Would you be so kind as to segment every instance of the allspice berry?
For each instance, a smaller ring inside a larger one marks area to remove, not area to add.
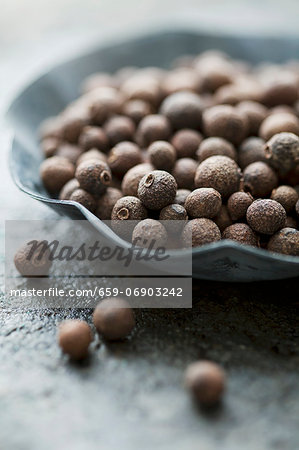
[[[204,218],[197,218],[189,221],[185,226],[182,234],[182,238],[183,244],[187,247],[191,247],[189,246],[196,247],[200,246],[221,240],[221,235],[220,231],[218,227],[212,220]]]
[[[166,171],[155,170],[144,176],[141,180],[139,184],[138,191],[138,196],[139,198],[146,208],[153,210],[159,210],[168,205],[172,203],[176,195],[177,188],[177,184],[174,177]]]
[[[277,73],[275,77],[267,82],[263,94],[262,99],[262,103],[270,107],[273,107],[280,104],[285,105],[293,105],[298,98],[298,88],[295,77],[290,77],[289,75],[283,76],[285,75]]]
[[[107,119],[116,114],[119,114],[122,108],[123,102],[123,97],[118,90],[110,87],[101,87],[92,91],[89,95],[90,99],[89,106],[89,111],[90,117],[93,123],[100,125],[102,125]]]
[[[283,132],[288,132],[293,133],[297,135],[299,134],[299,120],[295,114],[284,112],[279,113],[275,113],[270,115],[262,122],[259,133],[260,137],[267,141],[276,134]]]
[[[118,189],[112,187],[108,187],[105,193],[100,196],[98,200],[95,214],[98,217],[102,220],[109,220],[111,219],[111,215],[113,208],[118,200],[122,198],[122,192]]]
[[[141,120],[148,115],[150,115],[153,111],[153,109],[149,102],[139,99],[135,99],[127,101],[124,105],[123,110],[124,114],[134,121],[134,122],[137,126]]]
[[[157,220],[152,219],[148,218],[139,222],[135,227],[132,234],[132,242],[135,246],[140,247],[149,247],[154,248],[165,247],[168,237],[167,232],[164,226]]]
[[[62,124],[62,138],[66,141],[72,144],[76,144],[83,129],[87,124],[87,118],[83,116],[80,110],[75,108],[74,109],[70,108],[70,110],[64,112],[61,118]]]
[[[171,134],[171,128],[169,120],[165,116],[158,114],[152,114],[143,118],[140,122],[136,132],[136,139],[138,143],[141,147],[146,147],[155,141],[160,140],[168,140]]]
[[[195,93],[187,91],[181,91],[170,95],[163,101],[160,110],[161,114],[167,117],[171,124],[174,129],[178,129],[189,128],[198,130],[201,125],[202,114],[203,108],[203,103],[201,97]]]
[[[236,161],[237,159],[237,154],[236,150],[232,144],[228,141],[222,138],[218,137],[211,137],[203,140],[199,146],[196,153],[197,158],[199,162],[201,162],[208,158],[212,156],[219,155],[227,156]]]
[[[189,365],[185,373],[185,386],[189,390],[196,401],[205,406],[212,406],[218,403],[221,399],[226,386],[226,377],[224,371],[219,365],[209,361],[198,361]]]
[[[66,143],[60,145],[56,152],[56,156],[62,157],[65,158],[75,165],[76,164],[78,159],[81,155],[83,151],[79,146]]]
[[[276,174],[272,168],[267,164],[263,162],[259,161],[247,166],[244,171],[243,176],[243,182],[244,190],[250,193],[255,198],[261,197],[265,197],[269,196],[272,191],[278,184],[278,178]]]
[[[268,158],[269,164],[278,170],[281,175],[285,174],[292,169],[298,164],[299,166],[299,137],[292,133],[280,133],[273,136],[266,144],[266,157]]]
[[[299,231],[293,228],[284,228],[272,235],[268,243],[267,249],[270,251],[283,254],[295,256],[299,256]]]
[[[81,188],[94,195],[98,195],[102,194],[111,183],[111,172],[108,166],[105,162],[98,160],[90,160],[81,163],[77,168],[75,175],[79,183]]]
[[[80,320],[66,320],[59,325],[58,338],[59,345],[64,353],[66,353],[71,359],[76,360],[80,360],[86,358],[88,354],[88,350],[89,346],[93,339],[93,338],[90,326],[84,321]]]
[[[243,244],[253,246],[257,246],[259,241],[258,240],[258,236],[247,224],[243,223],[235,223],[226,228],[223,232],[222,237],[223,239],[227,239],[235,241],[241,244]]]
[[[74,191],[80,187],[79,183],[77,179],[74,178],[70,180],[64,185],[59,194],[59,199],[62,200],[69,200],[71,195]]]
[[[172,145],[175,147],[178,158],[183,158],[187,157],[192,158],[194,157],[199,146],[202,140],[202,135],[198,131],[190,129],[181,129],[174,134],[171,141]]]
[[[105,152],[109,149],[109,143],[107,135],[101,127],[89,126],[85,126],[82,131],[79,138],[79,146],[85,151],[87,151],[94,148],[99,150]]]
[[[135,318],[134,313],[127,301],[117,297],[102,300],[95,309],[93,315],[93,322],[98,332],[105,340],[110,341],[122,340],[131,334],[135,326]]]
[[[232,220],[235,221],[242,219],[246,216],[246,213],[248,208],[252,203],[254,199],[253,198],[251,194],[247,192],[240,191],[232,194],[229,198],[227,204],[229,214]]]
[[[254,201],[249,207],[246,215],[247,221],[250,227],[256,232],[268,235],[272,235],[284,226],[286,218],[286,214],[285,210],[282,205],[274,200],[268,199],[260,199]]]
[[[69,199],[70,201],[74,201],[79,203],[92,212],[94,212],[96,207],[96,201],[92,195],[88,192],[83,189],[79,188],[78,188],[71,194]]]
[[[283,206],[287,213],[289,213],[293,211],[297,202],[299,197],[297,191],[293,188],[290,186],[281,185],[272,191],[271,195],[271,199],[272,199],[278,202]]]
[[[248,134],[252,136],[257,136],[262,122],[267,118],[268,112],[267,108],[260,103],[255,101],[251,101],[247,100],[248,101],[243,101],[238,104],[236,108],[244,114],[245,114],[248,120]]]
[[[213,218],[213,220],[218,227],[221,232],[222,232],[229,226],[233,223],[229,213],[226,205],[222,205],[220,210],[218,214]]]
[[[191,192],[191,190],[187,189],[178,189],[174,200],[174,203],[183,206],[185,205],[185,202],[188,196]]]
[[[250,137],[245,139],[241,145],[239,149],[238,156],[238,164],[242,170],[250,164],[258,161],[267,162],[265,147],[265,141],[258,137]]]
[[[246,116],[236,108],[229,105],[217,105],[205,110],[203,114],[203,125],[206,135],[211,137],[216,136],[223,138],[234,144],[240,144],[246,137],[248,133],[248,121]]]
[[[143,163],[137,165],[133,167],[124,175],[121,186],[122,191],[125,196],[137,196],[138,188],[140,180],[155,168],[149,163]]]
[[[60,140],[62,137],[62,122],[60,117],[58,116],[53,116],[55,117],[50,117],[42,122],[39,129],[39,135],[42,141],[43,140],[49,138],[55,138]]]
[[[99,150],[94,148],[87,151],[80,155],[80,156],[77,161],[77,166],[86,161],[94,160],[98,160],[102,161],[106,163],[107,161],[107,155]]]
[[[203,161],[198,167],[195,176],[195,187],[209,187],[213,188],[219,192],[223,198],[227,198],[234,192],[239,190],[241,175],[240,169],[236,163],[230,157],[218,155],[220,156],[213,156]]]
[[[51,193],[55,193],[59,192],[64,185],[70,180],[74,177],[75,169],[74,165],[70,161],[65,158],[60,157],[56,156],[53,156],[43,161],[40,167],[40,175],[44,185],[47,190]]]
[[[112,148],[108,156],[108,164],[113,174],[120,176],[124,175],[127,171],[138,164],[142,163],[142,154],[139,147],[135,143],[127,141],[124,141],[119,143]]]
[[[219,192],[212,188],[199,188],[190,193],[185,202],[185,207],[189,217],[194,218],[212,218],[216,216],[219,212],[222,205],[222,201],[221,196]]]
[[[182,158],[177,160],[173,168],[172,172],[171,172],[177,183],[178,188],[183,189],[187,189],[194,190],[194,179],[198,164],[194,159],[188,158]]]
[[[187,211],[182,205],[174,203],[165,207],[160,211],[159,220],[162,221],[166,221],[164,225],[169,233],[178,235],[176,234],[181,233],[184,226],[188,219]]]
[[[129,141],[133,140],[134,135],[135,131],[135,123],[129,118],[125,116],[112,116],[105,124],[104,129],[106,133],[108,138],[112,145],[116,145],[122,141]]]
[[[54,156],[59,147],[61,143],[60,139],[55,137],[47,137],[41,141],[41,146],[44,156],[47,158]]]
[[[176,160],[176,151],[174,147],[169,142],[165,141],[155,141],[149,146],[148,151],[150,161],[153,166],[157,169],[168,171],[172,169]]]
[[[37,240],[36,244],[30,244],[30,242],[26,243],[19,248],[14,257],[14,263],[16,268],[21,275],[25,277],[34,277],[47,276],[52,265],[52,261],[50,252],[49,248],[45,248],[43,245],[43,241],[39,241]]]
[[[146,219],[148,215],[147,210],[140,200],[136,197],[130,196],[126,196],[119,199],[115,204],[112,210],[111,217],[113,230],[119,235],[127,239],[131,240],[132,232],[137,220],[138,221]]]

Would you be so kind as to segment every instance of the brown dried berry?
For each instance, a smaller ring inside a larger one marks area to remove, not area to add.
[[[269,80],[264,90],[262,99],[262,103],[270,107],[282,104],[283,105],[293,105],[298,98],[298,87],[296,81],[293,77],[285,76],[276,76],[273,80]]]
[[[159,221],[148,218],[139,222],[135,227],[132,234],[132,243],[136,246],[143,247],[148,248],[146,247],[156,248],[165,246],[167,241],[167,232],[165,228]]]
[[[160,102],[161,96],[161,90],[159,81],[150,73],[141,72],[139,71],[134,74],[125,80],[121,87],[121,91],[127,100],[131,100],[135,99],[142,100],[151,104],[154,106]]]
[[[247,224],[243,223],[235,223],[226,228],[223,233],[222,236],[223,239],[227,239],[235,241],[239,243],[247,245],[256,246],[258,245],[258,236]]]
[[[267,162],[265,147],[265,142],[263,139],[256,137],[250,137],[244,140],[239,149],[238,156],[238,163],[241,169],[245,169],[248,165],[258,161]]]
[[[98,160],[90,160],[82,163],[77,167],[75,175],[79,182],[81,188],[92,194],[97,195],[102,194],[111,183],[111,172],[108,166],[105,162]]]
[[[102,128],[93,126],[85,126],[82,131],[79,138],[79,146],[85,151],[87,151],[94,148],[99,150],[105,152],[109,149],[109,143],[108,138],[106,134]]]
[[[236,192],[231,195],[228,200],[227,205],[229,214],[232,220],[236,221],[244,218],[246,215],[247,210],[254,200],[250,193],[249,193],[241,191],[240,192]]]
[[[220,210],[218,214],[213,219],[213,220],[216,224],[222,233],[228,226],[229,226],[232,224],[232,220],[229,214],[228,209],[226,205],[222,205]]]
[[[185,373],[185,385],[190,391],[195,400],[196,401],[206,406],[212,406],[216,404],[221,400],[226,384],[226,378],[223,369],[218,365],[209,361],[199,361],[189,365]]]
[[[236,161],[237,159],[237,154],[236,150],[232,144],[226,140],[222,138],[216,137],[211,137],[203,140],[200,145],[196,153],[197,158],[199,162],[201,162],[208,158],[212,156],[219,155],[227,156]]]
[[[190,158],[182,158],[177,160],[173,168],[172,173],[177,183],[178,188],[186,189],[190,189],[190,190],[194,189],[194,179],[198,164],[196,161]]]
[[[69,143],[76,144],[83,129],[87,125],[88,119],[82,115],[79,109],[74,108],[64,113],[61,118],[62,122],[62,138]]]
[[[272,191],[271,195],[271,199],[275,200],[278,202],[283,206],[287,213],[290,213],[295,207],[295,205],[299,197],[298,194],[295,189],[289,186],[281,185],[280,186]]]
[[[182,205],[174,203],[165,207],[160,211],[159,220],[166,221],[164,225],[169,233],[174,234],[181,233],[182,230],[188,218],[186,210]]]
[[[44,139],[43,139],[41,143],[41,147],[45,157],[48,158],[54,156],[59,147],[61,143],[60,139],[55,137],[48,137]]]
[[[294,217],[290,216],[287,216],[286,219],[284,226],[284,228],[293,228],[298,229],[298,225],[297,221]]]
[[[201,87],[201,79],[198,73],[192,68],[188,68],[184,67],[185,68],[177,68],[167,73],[163,81],[162,86],[163,91],[166,96],[170,95],[176,92],[183,91],[199,92]]]
[[[73,178],[65,184],[60,192],[59,197],[60,200],[69,200],[71,195],[74,191],[80,187],[79,183],[77,179]]]
[[[40,175],[44,185],[50,193],[55,193],[59,192],[64,185],[70,180],[74,177],[75,168],[73,164],[65,158],[54,156],[43,161],[40,167]]]
[[[186,91],[182,91],[169,95],[163,102],[160,109],[160,113],[167,117],[171,124],[174,129],[182,129],[184,128],[199,129],[201,125],[202,114],[203,108],[203,103],[200,97],[196,94],[192,92]]]
[[[189,217],[194,218],[212,218],[216,216],[219,212],[222,205],[222,201],[221,196],[219,192],[212,188],[200,188],[193,191],[187,198],[185,203],[185,207]]]
[[[248,121],[246,116],[237,109],[228,105],[219,105],[206,109],[203,114],[203,126],[206,134],[211,137],[216,136],[221,137],[235,144],[240,144],[244,140],[248,133]]]
[[[195,247],[218,241],[221,239],[221,235],[220,231],[218,227],[212,220],[204,218],[196,218],[188,222],[184,228],[182,235],[182,241],[186,247],[190,247],[192,241],[192,247]]]
[[[85,152],[78,158],[77,162],[77,166],[79,166],[81,163],[92,160],[93,161],[99,160],[106,163],[107,162],[107,158],[106,154],[105,154],[100,151],[96,149],[92,149]]]
[[[231,158],[224,156],[212,156],[201,163],[198,167],[195,176],[195,187],[211,187],[218,191],[223,198],[227,198],[234,192],[239,190],[241,174],[240,168],[237,165]]]
[[[58,338],[59,344],[63,352],[67,354],[71,359],[76,360],[80,360],[85,358],[88,354],[88,349],[91,342],[93,338],[92,333],[90,327],[86,322],[79,320],[69,320],[62,322],[59,326]]]
[[[133,120],[136,125],[138,125],[141,120],[148,115],[152,114],[153,113],[153,109],[149,102],[139,99],[134,99],[136,100],[131,100],[125,103],[124,107],[123,108],[123,113],[131,119]]]
[[[146,175],[154,169],[152,165],[148,163],[142,163],[144,164],[139,164],[133,167],[129,170],[127,172],[124,176],[121,186],[122,191],[125,196],[137,196],[138,188],[140,180]]]
[[[159,210],[168,205],[172,203],[175,197],[177,188],[177,184],[173,176],[167,172],[159,170],[155,170],[144,176],[141,180],[139,184],[138,191],[138,196],[146,208],[153,210]]]
[[[162,115],[156,114],[152,114],[145,117],[141,120],[137,129],[136,135],[136,139],[138,143],[141,147],[146,147],[155,141],[160,140],[168,140],[170,136],[171,132],[171,127],[169,122],[167,118]]]
[[[180,204],[178,205],[184,206],[186,199],[191,192],[191,190],[187,189],[178,189],[175,197],[174,202],[176,204]]]
[[[48,275],[52,262],[50,251],[48,247],[43,243],[47,241],[40,241],[36,240],[35,242],[31,241],[26,243],[20,248],[19,248],[14,257],[14,263],[16,268],[21,275],[25,277],[37,277],[44,276]]]
[[[68,159],[71,163],[76,164],[78,159],[84,151],[79,147],[75,145],[65,143],[61,145],[60,145],[56,152],[56,156],[62,157]]]
[[[298,164],[299,166],[299,137],[292,133],[280,133],[273,136],[266,144],[266,155],[271,165],[278,170],[281,175],[285,174],[292,169]]]
[[[100,196],[98,200],[96,211],[96,215],[102,220],[109,220],[111,219],[111,215],[113,208],[118,200],[123,197],[122,196],[122,192],[118,189],[112,187],[108,187],[105,193]]]
[[[247,221],[250,227],[254,230],[259,233],[270,235],[273,234],[284,226],[286,218],[286,214],[285,210],[280,203],[270,199],[261,199],[259,200],[255,200],[249,207],[246,215]]]
[[[190,158],[194,157],[199,146],[202,140],[202,135],[198,131],[190,129],[181,129],[174,134],[171,141],[172,145],[175,147],[177,154],[178,158],[190,157]]]
[[[277,113],[269,115],[262,123],[260,129],[259,133],[260,137],[266,141],[276,134],[283,132],[288,132],[293,133],[299,135],[299,119],[293,114],[285,112],[286,113],[280,112],[282,113]]]
[[[88,93],[92,91],[93,90],[104,87],[116,87],[117,84],[114,78],[110,74],[98,72],[87,77],[84,81],[82,85],[81,90],[83,93]]]
[[[267,164],[263,162],[258,161],[258,162],[253,163],[246,167],[243,174],[243,182],[244,190],[251,193],[252,196],[256,198],[261,197],[265,197],[269,196],[272,191],[278,184],[278,178],[276,174],[272,168]]]
[[[131,334],[135,326],[135,318],[133,310],[127,302],[121,298],[113,297],[115,298],[106,299],[99,303],[99,304],[95,309],[93,315],[93,322],[98,332],[105,340],[110,341],[120,340],[124,339]]]
[[[94,212],[96,207],[96,201],[92,195],[88,192],[83,189],[79,188],[78,188],[71,194],[69,199],[70,201],[74,201],[79,203],[92,212]]]
[[[201,77],[202,81],[202,89],[206,91],[214,92],[222,86],[229,84],[233,81],[234,72],[234,68],[231,62],[216,55],[204,56],[200,55],[199,59],[196,61],[195,68],[199,73]]]
[[[123,116],[113,116],[105,123],[104,129],[112,145],[116,145],[122,141],[129,141],[133,140],[134,135],[135,131],[135,124],[129,117]]]
[[[101,125],[109,118],[113,115],[119,114],[122,108],[123,102],[123,98],[117,90],[113,88],[107,87],[103,87],[94,90],[89,94],[90,98],[89,103],[89,111],[91,119],[95,124]]]
[[[137,197],[130,196],[126,196],[119,199],[114,206],[112,210],[111,217],[113,230],[119,235],[127,239],[131,240],[132,232],[137,221],[146,219],[148,215],[147,211],[145,207]]]
[[[272,236],[269,241],[267,248],[269,251],[295,256],[299,256],[299,231],[293,228],[283,228]]]
[[[108,156],[108,163],[111,170],[115,175],[120,176],[124,175],[127,171],[138,164],[142,163],[142,155],[139,147],[135,143],[127,141],[124,141],[119,143],[112,148]]]
[[[261,124],[265,119],[267,117],[268,111],[266,107],[259,103],[254,101],[242,101],[237,105],[237,109],[247,116],[248,122],[249,127],[248,132],[251,136],[256,136],[258,135]]]
[[[167,171],[171,170],[176,160],[176,151],[174,147],[169,142],[165,141],[155,141],[149,146],[148,151],[150,161],[155,168]]]

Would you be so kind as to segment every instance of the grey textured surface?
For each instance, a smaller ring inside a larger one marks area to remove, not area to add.
[[[2,293],[0,307],[0,450],[107,449],[176,449],[180,450],[241,449],[298,449],[299,388],[298,307],[298,279],[289,281],[246,285],[232,285],[203,282],[194,283],[194,309],[186,311],[148,311],[138,314],[138,329],[128,342],[106,346],[94,343],[90,360],[81,365],[70,364],[60,353],[55,342],[56,324],[70,313],[12,313],[5,309],[5,300]],[[22,11],[17,10],[21,3],[17,0],[5,0],[0,29],[1,44],[1,97],[0,106],[3,110],[7,99],[29,74],[69,47],[75,47],[91,34],[97,34],[101,25],[106,30],[112,25],[105,23],[102,5],[108,8],[116,30],[121,19],[114,18],[115,2],[104,2],[99,6],[91,0],[85,2],[73,1],[22,2]],[[208,358],[221,362],[228,371],[228,391],[221,408],[209,412],[197,411],[181,385],[183,372],[187,363],[199,357]],[[0,193],[1,237],[1,273],[4,254],[3,243],[5,219],[22,218],[55,217],[48,209],[20,193],[11,182],[7,169],[6,151],[0,151],[0,172],[2,187]],[[254,13],[257,3],[260,9],[257,22],[261,30],[265,4],[272,15],[266,26],[282,30],[288,10],[290,29],[296,30],[298,2],[287,2],[288,6],[281,13],[280,2],[231,2],[230,12],[238,12],[229,19],[230,26],[240,22],[240,18],[257,17]],[[145,2],[137,11],[146,17],[150,7],[150,17],[154,20],[158,2]],[[9,134],[6,125],[0,124],[0,143],[3,150],[8,148]],[[131,7],[122,18],[129,29],[135,21],[133,1]],[[215,4],[225,4],[213,1],[198,17],[215,16]],[[186,2],[176,11],[177,15],[189,4],[194,8],[199,2]],[[223,22],[224,5],[214,21]],[[72,315],[89,317],[87,312],[74,311]],[[240,3],[246,3],[246,14],[241,14]],[[167,13],[166,2],[162,9],[165,18]]]

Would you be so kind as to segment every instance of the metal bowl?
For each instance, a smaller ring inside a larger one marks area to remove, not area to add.
[[[283,62],[284,60],[297,58],[299,53],[299,39],[282,39],[251,37],[235,37],[205,34],[189,31],[162,31],[103,46],[99,46],[71,60],[57,66],[34,81],[15,98],[8,112],[8,119],[14,131],[14,136],[10,156],[10,169],[16,185],[24,192],[33,198],[46,203],[60,214],[75,219],[87,218],[102,235],[114,242],[118,241],[117,236],[102,222],[80,204],[50,198],[43,186],[39,177],[39,165],[43,158],[39,146],[37,129],[44,118],[58,114],[67,104],[78,96],[79,86],[85,77],[97,71],[105,71],[112,72],[126,65],[169,67],[173,60],[182,54],[195,54],[211,48],[216,48],[224,51],[236,58],[240,58],[256,63],[263,61]],[[220,241],[220,242],[193,249],[193,276],[197,278],[221,281],[235,281],[242,282],[289,278],[299,276],[299,257],[294,257],[271,253],[265,250],[241,245],[231,241]],[[181,258],[178,252],[176,258]]]

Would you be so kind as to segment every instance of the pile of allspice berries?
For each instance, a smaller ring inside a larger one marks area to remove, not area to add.
[[[135,220],[137,224],[125,237],[134,241],[138,238],[141,246],[153,235],[158,246],[177,243],[186,244],[191,231],[193,248],[224,239],[299,257],[299,61],[289,61],[283,65],[263,64],[252,66],[246,62],[235,60],[219,51],[208,51],[199,55],[182,57],[175,61],[171,69],[126,67],[113,74],[97,73],[87,78],[83,84],[81,97],[67,106],[58,116],[47,120],[42,124],[40,132],[42,149],[46,158],[41,165],[40,172],[44,186],[52,196],[58,196],[60,200],[78,202],[102,220],[110,220],[114,231],[121,235],[126,221]],[[165,224],[165,220],[178,221],[172,236]]]

